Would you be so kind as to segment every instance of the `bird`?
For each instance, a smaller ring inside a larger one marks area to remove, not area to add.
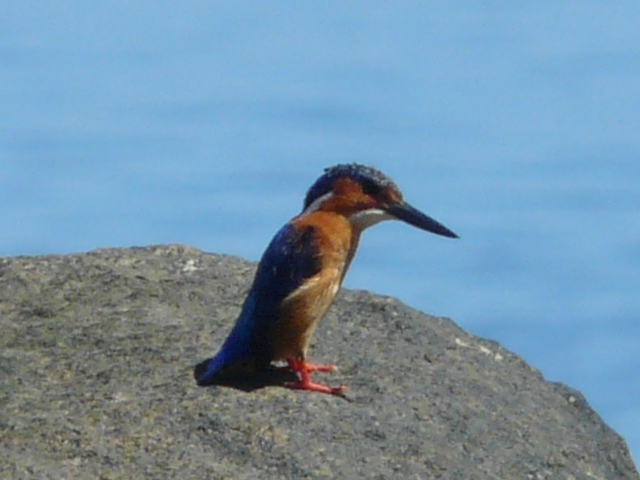
[[[335,365],[314,364],[307,361],[307,350],[314,331],[336,296],[355,255],[362,231],[383,221],[396,219],[431,233],[450,238],[458,238],[457,234],[405,201],[397,185],[387,176],[373,167],[352,163],[329,166],[308,190],[304,199],[302,212],[293,218],[278,231],[267,247],[258,265],[252,284],[233,328],[215,356],[198,364],[195,369],[195,379],[199,386],[211,385],[219,378],[241,369],[256,371],[271,368],[275,362],[286,362],[287,368],[294,373],[297,381],[285,383],[285,387],[342,396],[347,386],[332,387],[312,381],[310,374],[314,372],[328,372],[338,369]]]

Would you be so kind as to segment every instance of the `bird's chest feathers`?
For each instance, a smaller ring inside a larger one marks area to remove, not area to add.
[[[320,266],[319,271],[305,281],[285,298],[280,307],[280,320],[273,339],[277,358],[292,354],[304,353],[317,324],[324,315],[332,302],[340,287],[345,271],[352,256],[352,232],[347,220],[339,218],[326,218],[316,215],[321,218],[302,219],[297,226],[305,229],[307,221],[314,230],[314,241]]]
[[[282,359],[292,357],[297,358],[304,355],[317,325],[327,311],[340,287],[341,279],[341,269],[331,267],[322,269],[319,273],[307,280],[304,284],[289,295],[282,303],[280,309],[280,318],[273,332],[272,343],[274,347],[274,359]]]
[[[353,255],[353,238],[351,226],[347,220],[340,216],[323,214],[323,212],[318,212],[309,218],[301,219],[300,224],[301,229],[312,227],[314,231],[313,241],[315,245],[320,266],[318,273],[307,279],[284,300],[283,306],[290,304],[300,313],[304,310],[306,315],[318,320],[323,315],[338,291],[346,270]]]

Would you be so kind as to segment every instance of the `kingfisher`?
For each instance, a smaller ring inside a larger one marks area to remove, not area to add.
[[[297,381],[284,384],[288,388],[340,395],[346,390],[346,386],[331,387],[312,381],[310,373],[335,371],[336,365],[320,365],[307,362],[307,350],[313,333],[337,294],[356,252],[361,235],[364,230],[382,221],[396,219],[423,230],[449,238],[459,238],[454,232],[406,202],[400,190],[392,180],[376,168],[355,164],[342,164],[327,168],[310,188],[305,197],[302,212],[282,227],[268,245],[260,261],[251,287],[234,326],[217,354],[195,367],[196,384],[203,386],[215,383],[216,379],[234,372],[239,368],[257,371],[270,368],[273,362],[286,362],[287,368],[296,374]]]

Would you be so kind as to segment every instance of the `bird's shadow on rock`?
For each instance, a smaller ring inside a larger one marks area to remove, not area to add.
[[[198,382],[198,385],[204,387],[214,385],[228,387],[245,392],[252,392],[256,390],[270,386],[285,388],[290,384],[297,382],[299,379],[298,375],[287,366],[279,366],[269,365],[266,369],[257,371],[249,369],[236,369],[219,374],[206,383],[202,383]],[[198,380],[208,364],[207,360],[196,365],[194,369],[194,377]],[[336,394],[334,395],[349,402],[353,401],[343,393]]]
[[[246,392],[251,392],[269,386],[273,386],[286,387],[287,384],[296,382],[298,378],[297,374],[287,367],[271,366],[263,370],[253,371],[249,369],[235,369],[231,371],[226,371],[213,377],[210,381],[205,384],[198,384],[201,386],[208,386],[212,385],[229,387]],[[194,377],[198,379],[206,367],[207,360],[196,365],[194,369]]]

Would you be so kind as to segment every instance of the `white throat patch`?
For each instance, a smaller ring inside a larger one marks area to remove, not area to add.
[[[350,222],[356,229],[363,230],[376,224],[386,220],[390,220],[396,218],[383,210],[374,208],[358,212],[349,217]]]
[[[352,226],[360,231],[386,220],[396,219],[395,217],[380,209],[374,208],[360,211],[350,216],[349,220]],[[333,192],[328,192],[328,193],[317,198],[304,210],[303,214],[308,214],[318,210],[323,203],[333,197]]]

